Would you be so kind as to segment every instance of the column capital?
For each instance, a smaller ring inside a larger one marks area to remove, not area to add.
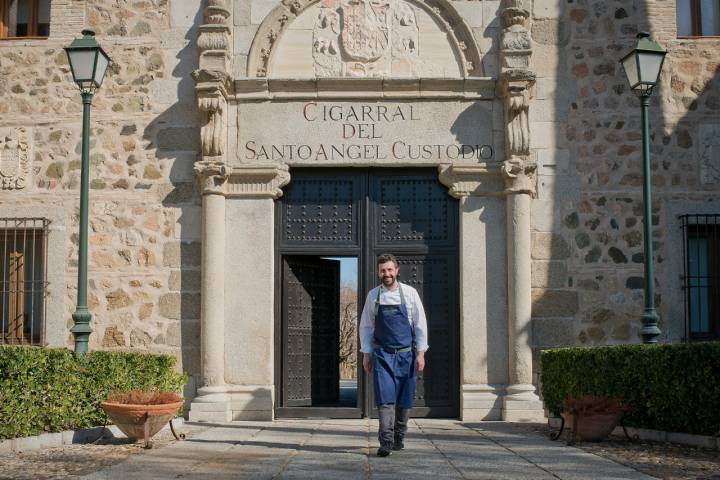
[[[233,166],[229,174],[229,181],[227,187],[227,196],[237,198],[267,198],[276,199],[282,196],[282,187],[286,185],[290,182],[290,175],[288,166],[284,164],[248,164],[239,166]]]
[[[228,174],[227,169],[224,163],[215,161],[203,161],[196,162],[193,169],[203,195],[210,194],[224,194],[224,187],[228,178]]]
[[[495,196],[503,194],[504,188],[501,167],[496,165],[487,165],[483,164],[471,165],[461,165],[443,164],[438,167],[439,174],[438,177],[440,182],[444,185],[449,188],[448,192],[452,197],[460,199],[469,196]]]
[[[505,194],[527,194],[534,198],[536,194],[536,175],[537,165],[525,158],[517,157],[512,157],[503,163],[501,168],[503,177],[505,182]]]

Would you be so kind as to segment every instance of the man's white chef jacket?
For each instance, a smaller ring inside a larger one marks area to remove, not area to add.
[[[373,349],[373,344],[375,317],[375,304],[380,290],[379,305],[397,305],[401,304],[399,289],[390,290],[381,285],[369,291],[361,316],[359,329],[361,346],[361,353],[371,353]],[[415,288],[401,283],[403,294],[405,299],[409,323],[413,329],[416,347],[417,351],[423,352],[428,349],[426,315],[420,298]]]

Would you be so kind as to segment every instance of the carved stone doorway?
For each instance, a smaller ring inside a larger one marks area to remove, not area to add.
[[[359,259],[357,293],[359,314],[368,291],[377,285],[375,259],[380,253],[391,252],[397,256],[400,264],[400,281],[417,288],[427,312],[430,349],[427,354],[427,369],[419,377],[413,415],[425,417],[459,417],[459,371],[458,204],[439,182],[435,169],[292,169],[291,180],[276,208],[277,271],[276,340],[276,416],[281,417],[356,417],[373,415],[374,406],[371,377],[362,373],[358,364],[358,400],[355,408],[322,406],[312,392],[323,392],[332,397],[331,387],[327,392],[317,383],[327,379],[328,386],[337,384],[335,375],[326,375],[327,364],[313,363],[313,358],[328,357],[335,353],[317,350],[333,343],[312,341],[312,327],[317,324],[319,334],[325,335],[328,331],[318,326],[337,323],[320,317],[338,309],[325,306],[333,302],[331,294],[320,298],[319,291],[329,291],[326,287],[333,281],[332,264],[319,262],[320,257],[351,256]],[[296,328],[304,322],[308,329]]]

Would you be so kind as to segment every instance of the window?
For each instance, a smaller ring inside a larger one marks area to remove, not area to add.
[[[720,339],[720,214],[716,215],[685,215],[680,217],[685,235],[685,265],[684,284],[686,304],[686,335],[689,340],[705,340]]]
[[[715,36],[720,36],[720,0],[677,0],[676,8],[677,30],[677,36],[682,37]]]
[[[0,0],[0,38],[12,38],[45,37],[49,36],[50,18],[50,0]]]
[[[44,341],[44,332],[46,277],[45,252],[48,224],[47,220],[38,218],[0,219],[0,292],[0,303],[3,321],[0,325],[0,344],[23,344],[42,345]]]

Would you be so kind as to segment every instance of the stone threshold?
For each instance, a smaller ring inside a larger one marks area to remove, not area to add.
[[[646,440],[658,442],[666,442],[683,445],[703,448],[720,451],[720,436],[709,436],[656,430],[632,427],[626,427],[627,432],[630,437],[637,437],[642,440]],[[556,417],[552,417],[548,419],[548,425],[553,428],[559,429],[561,425],[561,419]],[[621,426],[615,428],[612,433],[613,435],[624,436],[623,428]]]
[[[72,430],[54,433],[46,433],[34,436],[26,437],[21,437],[0,441],[0,454],[15,453],[33,451],[50,448],[55,448],[75,444],[85,444],[97,441],[101,436],[105,439],[120,438],[126,437],[115,425],[108,425],[105,427],[94,427],[86,429]],[[173,420],[173,424],[176,430],[184,425],[184,420],[181,416]],[[166,432],[170,430],[169,425],[165,425],[158,434],[162,432]]]

